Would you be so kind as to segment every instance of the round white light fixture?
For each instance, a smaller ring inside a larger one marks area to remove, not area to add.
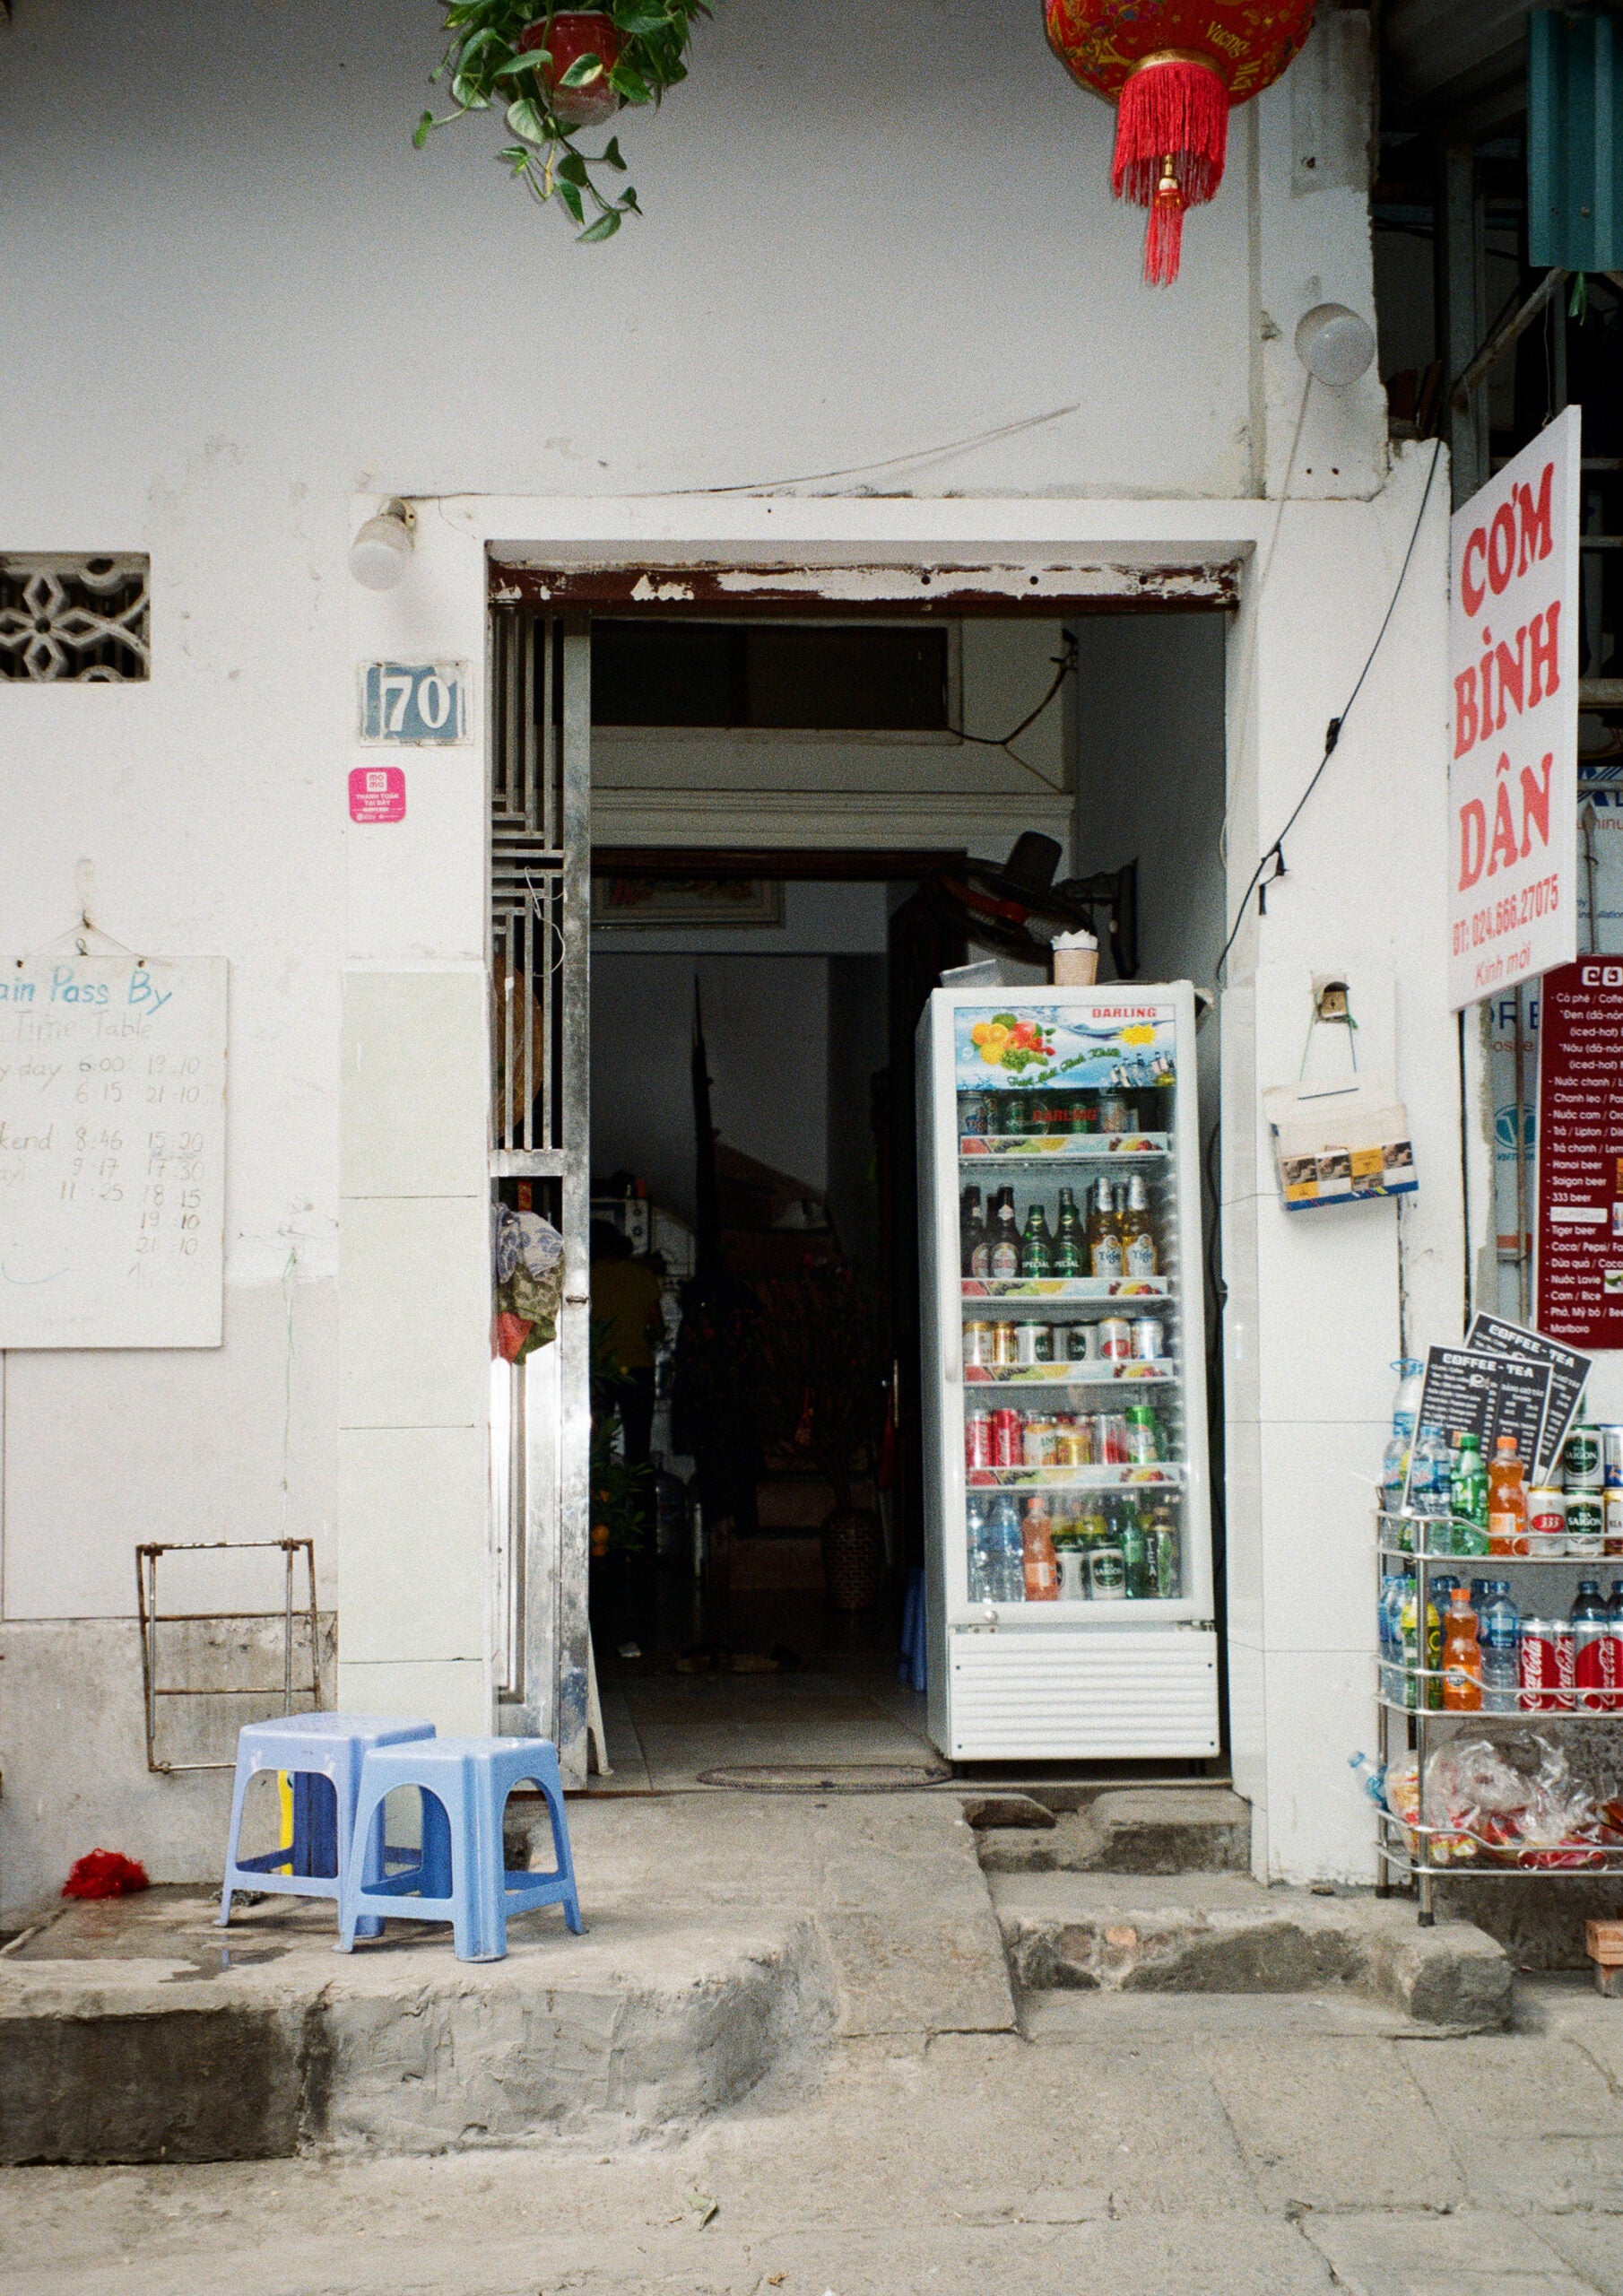
[[[349,561],[352,575],[363,586],[378,592],[394,587],[402,580],[412,556],[414,513],[403,500],[396,499],[387,503],[383,511],[364,522],[352,544]]]
[[[1331,387],[1344,388],[1359,379],[1370,366],[1376,351],[1376,335],[1367,322],[1351,309],[1335,303],[1323,303],[1307,311],[1298,322],[1294,337],[1296,352],[1314,378]]]

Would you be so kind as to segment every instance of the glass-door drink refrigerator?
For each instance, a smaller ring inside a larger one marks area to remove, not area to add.
[[[941,1752],[958,1761],[1202,1757],[1219,1750],[1208,1466],[1194,995],[1188,983],[1020,990],[978,987],[936,990],[919,1027],[919,1074],[929,1726]]]

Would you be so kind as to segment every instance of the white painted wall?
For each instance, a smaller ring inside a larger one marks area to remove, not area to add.
[[[369,0],[327,11],[264,0],[27,0],[0,39],[0,230],[11,418],[0,431],[0,549],[151,552],[155,673],[147,685],[0,689],[0,941],[30,948],[68,924],[74,859],[95,856],[106,928],[140,948],[232,961],[226,1346],[215,1353],[11,1360],[6,1368],[0,1648],[37,1651],[61,1698],[112,1648],[71,1624],[133,1607],[133,1544],[153,1529],[313,1532],[340,1612],[340,1696],[420,1703],[448,1722],[483,1711],[486,1665],[453,1591],[479,1569],[480,1319],[448,1318],[438,1267],[380,1335],[378,1261],[437,1225],[465,1257],[482,1178],[437,1022],[484,951],[482,695],[466,749],[411,762],[411,813],[398,829],[346,828],[357,659],[402,649],[483,661],[483,548],[511,539],[634,563],[735,551],[761,561],[839,549],[859,562],[1205,563],[1264,539],[1303,403],[1289,336],[1300,310],[1328,294],[1370,309],[1355,15],[1329,19],[1299,75],[1237,117],[1228,184],[1190,226],[1176,297],[1139,287],[1140,218],[1108,197],[1109,115],[1048,57],[1035,5],[988,20],[973,0],[880,0],[830,22],[817,0],[725,0],[683,91],[626,130],[647,217],[605,250],[583,250],[506,185],[478,123],[414,155],[407,140],[433,51],[431,12]],[[1307,404],[1291,491],[1339,500],[1286,518],[1238,745],[1243,853],[1295,784],[1351,656],[1367,641],[1413,492],[1384,483],[1380,402],[1374,385]],[[1436,1048],[1428,931],[1441,884],[1425,840],[1442,562],[1432,551],[1388,660],[1389,698],[1369,718],[1360,823],[1405,818],[1380,861],[1303,836],[1277,928],[1293,964],[1343,932],[1402,972],[1406,1078],[1438,1185],[1436,1239],[1417,1243],[1419,1296],[1446,1294],[1449,1091]],[[85,1836],[151,1854],[158,1878],[206,1872],[216,1853],[208,1812],[189,1830],[148,1824],[115,1763],[62,1753]],[[362,597],[343,562],[363,499],[400,491],[422,501],[417,567],[390,599]],[[1311,1668],[1273,1660],[1275,1606],[1261,1618],[1247,1715],[1300,1753]],[[1280,1872],[1324,1858],[1323,1800],[1251,1765]],[[1324,1288],[1313,1256],[1259,1260],[1259,1317]],[[900,457],[916,460],[760,499],[684,494]],[[1361,1385],[1287,1398],[1322,1423],[1369,1424],[1377,1398]],[[421,1170],[365,1145],[401,1105],[426,1126]],[[0,1906],[21,1883],[27,1810],[0,1799]],[[1288,1502],[1265,1494],[1256,1540],[1302,1567]],[[1384,1279],[1391,1257],[1360,1243],[1335,1268],[1342,1288]],[[975,449],[924,450],[1059,408],[1061,418]],[[1360,1616],[1350,1599],[1333,1629],[1351,1683]],[[341,1184],[341,1082],[360,1135]],[[340,1213],[347,1252],[341,1364],[337,1303]]]

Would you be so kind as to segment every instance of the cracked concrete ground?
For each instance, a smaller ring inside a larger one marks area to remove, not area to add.
[[[992,2290],[999,2296],[1623,2296],[1623,2011],[1570,1978],[1523,1985],[1515,2030],[1462,2039],[1431,2038],[1388,2012],[1342,1998],[1119,1995],[1046,1996],[1027,2033],[854,2033],[820,2061],[775,2074],[742,2103],[686,2131],[610,2150],[560,2145],[413,2160],[317,2159],[176,2169],[13,2170],[0,2173],[0,2296],[216,2296],[226,2288],[282,2296],[932,2296]]]

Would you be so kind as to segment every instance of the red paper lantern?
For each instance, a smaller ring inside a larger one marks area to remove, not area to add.
[[[1280,77],[1300,49],[1312,26],[1314,0],[1044,0],[1049,43],[1077,80],[1119,105],[1112,181],[1115,194],[1150,209],[1144,276],[1152,283],[1169,284],[1178,274],[1184,211],[1211,200],[1223,177],[1228,108],[1258,93]]]

